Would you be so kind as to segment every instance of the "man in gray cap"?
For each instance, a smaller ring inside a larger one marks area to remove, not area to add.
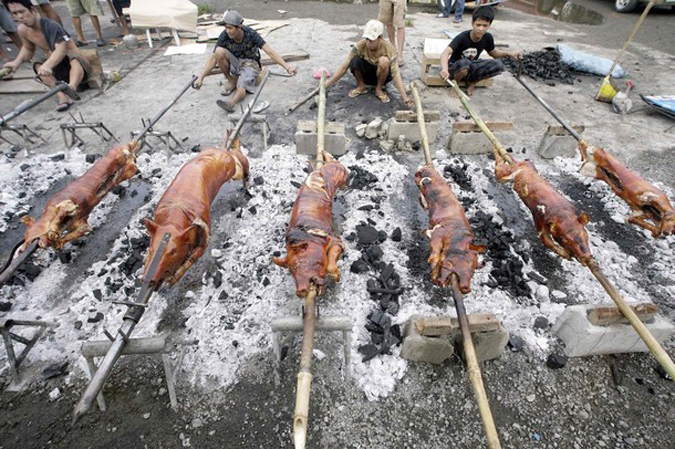
[[[203,85],[203,81],[217,64],[227,81],[221,94],[226,96],[235,93],[229,101],[220,100],[216,101],[220,107],[229,112],[234,112],[234,106],[244,98],[247,92],[252,94],[255,90],[257,78],[262,69],[260,61],[260,48],[267,53],[273,61],[283,67],[289,75],[295,75],[297,71],[294,67],[286,63],[282,57],[253,29],[243,24],[243,19],[237,11],[229,11],[224,15],[225,30],[220,34],[213,54],[207,62],[202,72],[194,83],[194,87],[198,89]]]

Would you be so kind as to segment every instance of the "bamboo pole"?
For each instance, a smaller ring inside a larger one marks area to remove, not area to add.
[[[637,316],[631,307],[627,304],[613,284],[609,281],[600,268],[595,259],[591,259],[587,266],[615,303],[621,312],[628,320],[657,360],[670,376],[675,379],[675,364],[668,354],[642,322]]]
[[[464,352],[470,379],[475,397],[479,410],[487,440],[489,449],[500,449],[501,447],[498,435],[483,382],[481,373],[470,331],[469,324],[460,289],[457,275],[453,274],[451,278],[452,282],[452,291],[463,341]]]
[[[426,131],[426,127],[423,108],[417,87],[416,82],[410,83],[410,87],[416,107],[417,118],[425,156],[426,164],[431,165],[433,164],[429,145],[428,136]]]
[[[467,97],[461,90],[455,81],[448,79],[447,83],[453,87],[457,94],[459,99],[476,124],[491,142],[494,150],[501,158],[506,160],[509,164],[513,164],[514,162],[513,158],[508,154],[496,137],[482,120],[474,111],[470,105]]]
[[[319,93],[320,87],[317,87],[305,96],[303,97],[297,102],[287,110],[285,115],[288,115],[292,113],[309,100],[315,96]]]
[[[317,116],[317,145],[316,166],[317,170],[321,168],[324,162],[325,140],[325,121],[326,99],[325,76],[325,72],[322,71],[320,82],[319,91],[318,118]]]
[[[312,379],[311,368],[312,356],[316,326],[316,301],[317,291],[316,286],[312,284],[305,300],[304,312],[303,335],[303,340],[300,361],[300,369],[298,373],[295,407],[293,421],[293,429],[294,445],[295,449],[304,449],[306,445],[308,430],[308,423],[310,392]]]

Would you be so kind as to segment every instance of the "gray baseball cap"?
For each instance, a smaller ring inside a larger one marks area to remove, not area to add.
[[[232,10],[229,10],[223,17],[222,22],[223,22],[230,25],[237,26],[241,26],[243,23],[243,19],[241,15],[236,11]]]

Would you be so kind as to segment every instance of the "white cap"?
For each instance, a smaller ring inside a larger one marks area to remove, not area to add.
[[[382,35],[384,31],[384,27],[383,23],[378,20],[371,20],[367,22],[365,27],[364,32],[362,37],[367,39],[373,41]]]

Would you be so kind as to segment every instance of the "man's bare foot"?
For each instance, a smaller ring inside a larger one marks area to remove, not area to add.
[[[467,90],[467,94],[468,96],[472,96],[475,90],[476,86],[476,84],[474,83],[470,83],[468,86]]]
[[[221,91],[221,95],[226,96],[228,96],[233,93],[236,89],[236,84],[231,83],[228,83],[224,84]]]

